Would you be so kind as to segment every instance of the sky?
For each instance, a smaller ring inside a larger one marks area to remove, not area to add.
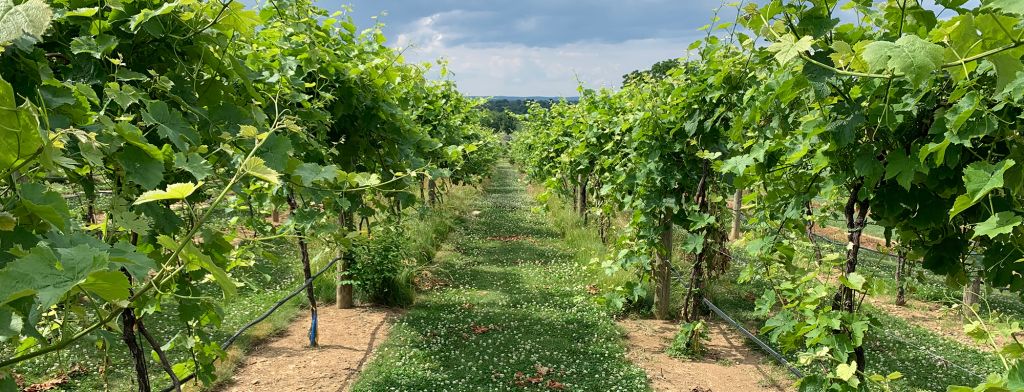
[[[686,56],[686,46],[706,35],[699,28],[710,21],[721,0],[490,0],[319,0],[318,5],[332,12],[347,4],[353,8],[352,16],[359,27],[371,26],[376,15],[384,24],[390,47],[405,48],[405,58],[411,62],[431,61],[441,58],[448,59],[450,72],[464,94],[479,96],[575,96],[578,80],[589,88],[618,87],[624,74],[637,69],[644,69],[661,60]],[[723,19],[735,17],[734,11]]]

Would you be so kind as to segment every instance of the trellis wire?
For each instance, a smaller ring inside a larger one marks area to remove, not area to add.
[[[221,349],[226,350],[246,331],[257,324],[263,321],[275,312],[288,301],[298,295],[310,285],[319,277],[341,260],[345,256],[340,256],[329,262],[325,267],[305,281],[304,284],[295,289],[288,295],[276,303],[261,315],[238,330],[221,344]],[[195,372],[181,379],[179,382],[183,384],[195,378],[196,374]],[[161,392],[170,392],[175,390],[176,386],[171,386],[163,389]]]

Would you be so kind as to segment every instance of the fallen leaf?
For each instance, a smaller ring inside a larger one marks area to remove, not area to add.
[[[547,380],[549,381],[545,384],[547,388],[553,390],[564,390],[566,386],[564,385],[566,384],[553,380]]]
[[[47,391],[55,389],[68,382],[71,378],[66,375],[61,375],[61,376],[39,383],[33,384],[24,389],[23,392],[40,392]]]
[[[482,334],[487,332],[491,330],[491,327],[487,326],[477,325],[472,325],[471,328],[474,334]]]

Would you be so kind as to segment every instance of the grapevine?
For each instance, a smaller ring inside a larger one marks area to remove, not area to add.
[[[884,228],[887,239],[898,245],[901,259],[921,259],[924,267],[956,284],[984,281],[989,287],[1019,293],[1024,288],[1019,260],[1023,260],[1021,136],[1024,12],[1018,2],[993,0],[969,7],[965,1],[945,0],[930,8],[911,0],[825,2],[774,0],[763,5],[736,3],[737,19],[711,23],[707,37],[691,46],[690,54],[669,71],[632,73],[620,91],[581,90],[580,104],[561,103],[548,110],[535,106],[524,119],[525,129],[517,134],[511,151],[534,180],[544,182],[551,193],[582,200],[577,191],[593,180],[600,203],[590,210],[630,217],[616,248],[620,250],[601,265],[610,273],[631,272],[636,279],[600,299],[620,308],[653,292],[655,317],[669,318],[668,272],[674,235],[693,264],[681,317],[688,321],[701,316],[700,299],[709,282],[728,267],[731,254],[751,255],[756,261],[742,265],[741,283],[763,278],[771,286],[756,302],[756,310],[767,318],[762,333],[814,371],[800,381],[802,390],[859,390],[874,385],[884,388],[899,375],[868,374],[864,341],[871,323],[861,308],[865,298],[876,290],[873,280],[858,271],[862,233],[869,221]],[[950,386],[950,391],[1020,389],[1021,356],[1016,343],[996,348],[1007,372],[993,375],[976,388]],[[817,245],[814,225],[830,217],[841,216],[847,239],[845,255],[823,254]],[[748,230],[735,244],[726,244],[725,226],[732,216],[724,201],[735,194]],[[979,319],[967,325],[972,335],[993,343],[990,334],[1020,332],[1015,323],[998,332]]]
[[[0,354],[0,391],[16,388],[11,372],[28,359],[54,354],[84,341],[100,340],[102,348],[124,344],[133,354],[138,390],[150,390],[151,375],[141,349],[148,343],[173,386],[193,374],[206,385],[215,381],[214,364],[224,353],[214,337],[223,317],[222,298],[231,299],[245,285],[236,279],[276,239],[297,239],[305,265],[305,279],[311,279],[307,241],[329,242],[342,253],[355,233],[352,217],[387,224],[419,201],[413,189],[423,181],[479,182],[497,158],[499,140],[479,125],[478,102],[461,96],[450,81],[427,81],[425,65],[405,63],[399,51],[388,48],[380,25],[359,31],[346,12],[328,13],[307,0],[278,0],[256,11],[237,1],[30,1],[14,4],[0,0],[4,12],[33,16],[12,30],[5,19],[0,44],[0,248]],[[170,314],[178,320],[179,335],[161,343],[145,329],[145,320]],[[162,352],[169,349],[188,351],[184,361],[172,363]],[[268,222],[269,213],[291,208],[286,223]],[[64,194],[83,194],[81,206],[69,203]],[[315,326],[316,305],[309,296]]]

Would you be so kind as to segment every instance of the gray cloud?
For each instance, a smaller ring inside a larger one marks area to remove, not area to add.
[[[344,5],[353,6],[352,16],[360,26],[370,26],[380,14],[392,46],[407,48],[406,57],[411,61],[429,61],[439,58],[449,59],[449,67],[463,92],[474,95],[576,95],[577,80],[583,82],[589,87],[617,87],[622,75],[634,69],[645,68],[660,60],[686,56],[685,47],[705,34],[696,30],[711,20],[714,8],[721,4],[719,0],[639,0],[625,1],[603,0],[527,0],[505,1],[439,0],[321,0],[317,4],[330,10],[340,9]],[[722,13],[722,19],[732,19],[736,13],[734,9]]]
[[[467,0],[317,0],[318,5],[330,11],[352,6],[351,15],[358,26],[369,27],[378,20],[384,23],[390,46],[403,49],[408,62],[430,62],[443,58],[449,61],[449,69],[463,92],[472,95],[541,95],[564,96],[575,95],[578,81],[589,87],[617,87],[622,75],[636,69],[646,68],[657,61],[687,56],[685,48],[705,35],[697,29],[710,21],[721,0],[524,0],[502,1]],[[736,10],[730,7],[721,14],[722,21],[733,20]],[[252,6],[266,3],[270,0],[241,0]]]
[[[712,10],[721,3],[715,0],[639,0],[625,1],[603,0],[522,0],[512,1],[418,0],[324,0],[319,3],[326,8],[338,8],[343,4],[352,4],[357,21],[368,23],[370,17],[386,10],[387,15],[381,19],[393,30],[403,31],[415,28],[425,18],[432,18],[434,27],[450,35],[450,44],[520,44],[539,47],[554,47],[570,42],[621,42],[629,40],[661,38],[675,38],[692,32],[711,18]]]

